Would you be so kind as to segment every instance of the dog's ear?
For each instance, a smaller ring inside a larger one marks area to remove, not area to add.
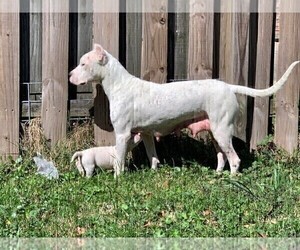
[[[99,62],[100,65],[104,65],[108,62],[108,58],[106,53],[104,49],[103,49],[101,45],[97,44],[94,44],[94,48],[93,48],[97,56],[97,58]]]

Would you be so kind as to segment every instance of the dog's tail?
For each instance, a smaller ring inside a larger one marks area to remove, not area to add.
[[[243,86],[237,85],[230,85],[231,90],[235,93],[239,94],[243,94],[248,96],[257,97],[263,97],[270,96],[276,93],[286,82],[289,76],[293,69],[300,61],[296,61],[291,64],[281,78],[272,86],[268,88],[264,89],[255,89]]]

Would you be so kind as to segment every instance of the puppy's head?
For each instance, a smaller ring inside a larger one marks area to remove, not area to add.
[[[105,72],[105,65],[106,65],[108,61],[108,57],[106,51],[99,44],[95,44],[93,50],[87,53],[81,57],[79,65],[72,71],[70,73],[70,82],[76,85],[83,85],[90,82],[97,81],[95,82],[100,81],[104,78]]]

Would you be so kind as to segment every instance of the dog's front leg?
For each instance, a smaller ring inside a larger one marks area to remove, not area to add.
[[[116,176],[120,175],[121,172],[124,172],[124,167],[126,154],[128,145],[131,135],[131,133],[126,133],[128,134],[116,134],[116,156],[114,160],[114,171],[115,171],[114,175],[116,178]]]
[[[158,159],[157,153],[155,148],[154,137],[151,135],[142,134],[142,138],[145,146],[148,158],[150,162],[152,170],[157,168],[157,164],[161,162]]]

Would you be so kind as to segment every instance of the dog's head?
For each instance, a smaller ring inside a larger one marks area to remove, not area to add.
[[[93,50],[87,53],[81,57],[79,65],[72,71],[70,73],[70,82],[76,85],[83,85],[90,82],[96,81],[100,81],[103,79],[105,67],[108,61],[108,56],[106,52],[99,44],[95,44]]]

